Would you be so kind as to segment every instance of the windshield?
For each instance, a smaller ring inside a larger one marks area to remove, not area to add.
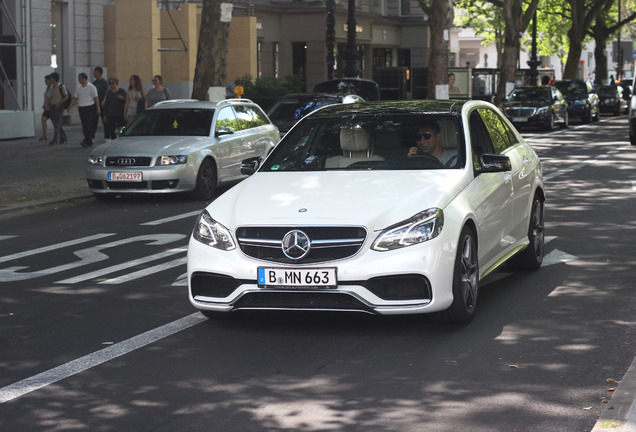
[[[587,95],[587,87],[584,82],[572,81],[564,81],[562,82],[557,82],[554,84],[563,94],[568,95]]]
[[[340,102],[340,99],[335,97],[321,97],[319,98],[287,98],[278,102],[268,114],[272,122],[290,120],[298,120],[318,108]]]
[[[309,117],[303,120],[278,144],[262,166],[261,171],[273,172],[278,171],[369,170],[398,170],[460,168],[465,160],[462,128],[458,117],[451,115],[397,114],[366,114],[362,112],[350,113],[336,117]],[[436,149],[434,158],[425,151],[427,145]],[[406,157],[411,148],[415,148],[416,155]],[[437,134],[428,131],[440,130]],[[417,151],[419,145],[423,149]]]
[[[600,96],[609,97],[616,97],[617,95],[617,87],[613,87],[607,86],[608,87],[602,86],[604,87],[598,87],[597,92]]]
[[[550,88],[544,87],[546,88],[522,88],[516,89],[506,98],[510,101],[549,101],[551,98],[551,92]]]
[[[210,136],[210,132],[214,110],[212,109],[182,109],[153,109],[147,110],[140,114],[123,132],[123,136]]]

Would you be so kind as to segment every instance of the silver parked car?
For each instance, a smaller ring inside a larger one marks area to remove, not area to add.
[[[279,141],[279,131],[259,106],[247,99],[230,99],[221,101],[172,100],[157,104],[141,114],[124,130],[119,138],[96,147],[89,156],[86,173],[89,189],[97,199],[109,198],[119,194],[144,193],[166,193],[189,192],[194,199],[207,200],[212,197],[218,185],[243,179],[245,175],[241,174],[241,160],[248,158],[264,158]]]

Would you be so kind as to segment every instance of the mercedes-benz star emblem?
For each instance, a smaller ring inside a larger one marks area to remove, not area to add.
[[[282,250],[285,256],[291,259],[296,260],[301,259],[307,255],[311,247],[311,242],[307,234],[299,230],[291,230],[282,238]]]
[[[117,164],[121,166],[128,165],[134,165],[136,162],[135,158],[121,158],[117,159]]]

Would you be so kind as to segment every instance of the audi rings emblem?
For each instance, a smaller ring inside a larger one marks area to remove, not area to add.
[[[136,161],[135,158],[118,158],[117,161],[117,165],[122,166],[130,166],[135,165]]]
[[[307,234],[299,230],[292,230],[285,234],[282,240],[282,250],[285,256],[293,260],[297,260],[301,259],[307,255],[311,247],[311,242]]]

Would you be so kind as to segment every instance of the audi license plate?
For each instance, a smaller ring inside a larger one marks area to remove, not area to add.
[[[108,172],[108,181],[115,181],[138,182],[142,182],[142,172]]]
[[[278,268],[268,268],[258,267],[258,286],[268,288],[297,288],[301,289],[322,288],[335,288],[337,285],[336,268],[312,268],[300,269]]]

